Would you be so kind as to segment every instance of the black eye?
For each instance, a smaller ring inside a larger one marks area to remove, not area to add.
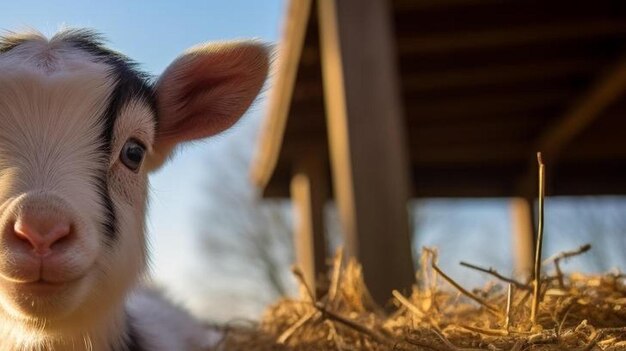
[[[120,159],[124,165],[132,171],[137,172],[141,165],[144,157],[145,151],[145,147],[138,141],[134,139],[129,139],[124,145],[121,151],[120,155]]]

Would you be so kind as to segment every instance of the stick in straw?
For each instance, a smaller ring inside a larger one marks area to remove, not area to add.
[[[537,159],[539,167],[539,184],[538,189],[539,193],[538,200],[538,208],[539,216],[538,221],[537,238],[534,269],[533,292],[533,296],[531,314],[531,320],[533,324],[537,322],[536,321],[538,311],[540,295],[541,271],[542,241],[543,241],[544,209],[545,183],[544,185],[545,177],[545,170],[540,151],[537,154]]]

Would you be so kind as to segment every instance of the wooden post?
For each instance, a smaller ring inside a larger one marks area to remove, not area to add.
[[[313,155],[307,155],[298,161],[291,180],[291,196],[293,201],[295,234],[294,239],[297,266],[302,270],[305,279],[314,294],[320,294],[320,290],[318,284],[320,277],[326,274],[326,243],[324,221],[324,208],[328,193],[324,160]]]
[[[526,279],[532,277],[533,273],[534,259],[534,255],[536,239],[534,227],[534,199],[529,197],[525,198],[521,197],[512,198],[510,204],[512,232],[513,234],[512,238],[514,261],[514,271],[516,276]]]
[[[334,190],[345,236],[345,246],[347,254],[358,258],[362,263],[365,280],[374,299],[381,304],[387,303],[393,289],[409,288],[413,281],[413,272],[407,203],[410,191],[406,136],[399,89],[390,5],[388,1],[337,0],[318,0],[318,10],[323,80]]]

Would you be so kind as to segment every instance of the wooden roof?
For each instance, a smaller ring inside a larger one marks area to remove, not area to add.
[[[423,0],[395,0],[394,7],[396,46],[409,147],[414,197],[497,197],[525,195],[529,173],[534,174],[535,151],[543,151],[548,163],[549,195],[626,194],[626,15],[626,1],[579,1]],[[315,1],[294,0],[289,5],[271,91],[269,108],[260,138],[258,152],[252,167],[252,179],[267,197],[287,197],[294,161],[304,152],[314,151],[327,155],[327,140]]]

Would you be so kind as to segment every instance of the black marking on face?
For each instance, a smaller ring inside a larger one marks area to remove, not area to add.
[[[112,139],[116,120],[124,106],[132,100],[138,100],[143,102],[151,108],[156,120],[156,101],[153,88],[148,75],[136,69],[136,64],[125,56],[104,47],[99,36],[91,31],[83,30],[71,30],[56,35],[52,40],[61,40],[75,48],[86,52],[97,62],[105,63],[111,68],[109,73],[115,85],[108,99],[109,103],[101,118],[104,127],[100,137],[101,143],[101,152],[106,156],[106,160],[110,160],[112,156]],[[105,212],[105,219],[102,224],[104,232],[111,242],[117,238],[117,224],[115,208],[109,192],[108,179],[108,167],[103,170],[96,180]]]
[[[70,29],[57,34],[48,42],[53,43],[64,43],[75,49],[86,53],[95,62],[104,63],[110,67],[109,75],[116,84],[108,98],[108,107],[100,118],[104,127],[100,137],[101,144],[100,149],[106,161],[111,160],[112,141],[116,119],[124,106],[132,100],[144,102],[153,112],[155,127],[157,123],[156,106],[156,98],[150,76],[137,69],[137,64],[125,56],[105,47],[102,37],[94,31],[83,29]],[[108,183],[108,167],[95,177],[95,184],[98,188],[105,214],[102,226],[108,242],[114,242],[117,236],[117,222],[115,212],[115,207],[110,195]],[[42,40],[38,34],[29,34],[9,33],[5,36],[0,36],[0,54],[5,53],[24,43],[34,40]]]

